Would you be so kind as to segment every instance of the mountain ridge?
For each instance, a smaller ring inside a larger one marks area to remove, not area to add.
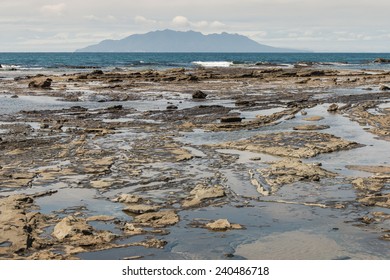
[[[303,52],[303,51],[286,48],[279,48],[261,44],[243,35],[223,32],[219,34],[216,33],[205,35],[200,32],[192,31],[177,31],[166,29],[162,30],[153,31],[143,34],[134,34],[119,40],[114,40],[108,39],[87,47],[76,50],[76,52],[248,52],[262,52],[266,53],[270,52]]]

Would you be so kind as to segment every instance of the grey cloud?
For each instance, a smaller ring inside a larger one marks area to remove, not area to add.
[[[54,51],[73,50],[106,38],[118,39],[136,33],[141,33],[158,29],[171,28],[180,30],[191,29],[207,33],[224,31],[244,34],[263,43],[273,44],[278,46],[319,50],[334,50],[347,51],[353,49],[371,51],[388,51],[390,28],[388,17],[390,2],[386,0],[365,1],[361,0],[215,0],[178,0],[160,1],[152,0],[134,1],[113,0],[107,1],[85,0],[0,0],[0,34],[0,51],[20,50],[25,51],[42,48]],[[22,44],[20,38],[31,38],[35,33],[39,34],[42,44],[36,41],[27,40]],[[346,40],[334,33],[339,31],[347,32]],[[78,39],[75,34],[98,34]],[[53,34],[69,34],[69,38],[61,37],[53,37]],[[40,33],[33,30],[46,30]]]

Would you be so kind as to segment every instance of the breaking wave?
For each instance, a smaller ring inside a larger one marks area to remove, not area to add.
[[[230,61],[193,61],[192,64],[203,67],[229,67],[233,66],[234,63]]]

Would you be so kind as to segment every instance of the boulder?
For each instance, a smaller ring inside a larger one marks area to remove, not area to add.
[[[137,203],[143,200],[142,199],[142,198],[136,195],[126,194],[122,194],[118,197],[112,200],[115,202],[126,203]]]
[[[337,104],[332,104],[328,107],[327,111],[330,112],[336,112],[338,109],[339,108]]]
[[[198,90],[192,94],[193,99],[206,99],[207,95],[207,94],[200,90]]]
[[[390,89],[390,87],[385,85],[381,85],[379,89],[382,91],[389,91]]]
[[[87,224],[86,220],[77,218],[73,216],[68,216],[63,219],[54,227],[53,236],[60,240],[64,240],[66,238],[71,238],[77,235],[92,235],[93,233],[93,228],[89,225]]]
[[[173,225],[179,222],[179,216],[174,212],[176,211],[168,210],[167,211],[163,211],[157,212],[147,213],[136,216],[134,220],[136,223],[140,223],[142,225],[156,227],[163,227],[171,225]]]
[[[176,110],[179,108],[175,105],[168,105],[166,109],[169,110]]]
[[[208,229],[215,230],[225,230],[230,229],[231,225],[229,221],[226,219],[220,219],[211,223],[206,224],[206,226]]]
[[[28,85],[29,88],[40,88],[47,89],[51,87],[52,79],[48,78],[45,80],[35,80],[31,81]]]
[[[213,222],[206,224],[205,227],[211,230],[218,231],[225,231],[231,229],[242,229],[242,226],[238,224],[232,224],[226,219],[220,219]]]
[[[129,212],[135,214],[140,214],[157,211],[160,207],[156,206],[149,205],[143,204],[137,204],[133,205],[130,205],[123,209],[124,212]]]
[[[123,109],[123,105],[113,105],[115,106],[107,107],[106,110],[109,111],[114,111],[121,110]]]
[[[382,190],[383,187],[384,189],[384,182],[381,180],[377,180],[373,178],[358,178],[354,180],[353,179],[352,183],[355,188],[361,191],[368,192],[378,192]]]
[[[102,75],[105,73],[101,70],[96,70],[92,71],[89,75]]]
[[[220,123],[227,123],[236,122],[240,122],[244,119],[239,116],[233,115],[231,116],[227,116],[221,117],[220,121],[222,122]]]
[[[126,223],[123,229],[126,234],[129,235],[137,235],[145,233],[145,231],[141,228],[135,226],[134,224],[130,223]]]
[[[374,61],[374,63],[390,63],[390,59],[380,58],[376,58]]]

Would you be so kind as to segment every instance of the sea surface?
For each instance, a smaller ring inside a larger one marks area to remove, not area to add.
[[[63,72],[79,70],[82,71],[90,71],[90,69],[104,69],[108,70],[118,68],[125,69],[161,69],[181,67],[192,68],[201,66],[206,67],[211,67],[215,66],[224,67],[238,67],[279,66],[283,67],[308,66],[354,69],[379,69],[390,70],[390,63],[375,63],[374,60],[380,58],[390,59],[390,53],[0,53],[0,76],[4,76],[9,72],[23,72],[27,71],[34,72],[40,71]]]

